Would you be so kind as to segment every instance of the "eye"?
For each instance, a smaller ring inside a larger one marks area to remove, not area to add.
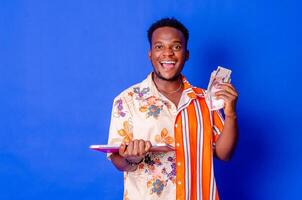
[[[157,50],[161,50],[163,47],[164,46],[160,44],[156,44],[155,46],[154,44],[154,49]]]
[[[173,49],[175,50],[179,50],[183,47],[181,45],[177,44],[173,46]]]

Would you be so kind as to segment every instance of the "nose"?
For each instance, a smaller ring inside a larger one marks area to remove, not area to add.
[[[163,52],[163,55],[167,56],[174,55],[174,52],[172,48],[165,48]]]

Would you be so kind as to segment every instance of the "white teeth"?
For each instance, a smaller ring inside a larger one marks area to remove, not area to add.
[[[175,61],[161,61],[162,64],[175,64]]]

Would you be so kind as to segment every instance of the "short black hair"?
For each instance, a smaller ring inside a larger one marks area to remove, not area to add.
[[[157,21],[150,26],[147,32],[148,34],[148,39],[151,47],[152,43],[152,35],[155,30],[162,27],[172,27],[176,29],[177,29],[183,33],[185,40],[186,44],[185,45],[187,49],[187,45],[189,37],[189,33],[187,28],[179,21],[173,17],[171,18],[163,18]]]

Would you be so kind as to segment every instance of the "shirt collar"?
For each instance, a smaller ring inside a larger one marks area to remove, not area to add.
[[[184,75],[180,75],[182,76],[183,87],[184,85],[183,93],[191,99],[204,98],[205,92],[203,89],[192,86],[185,77]],[[142,82],[142,86],[143,88],[148,87],[150,88],[150,92],[144,96],[147,98],[154,95],[159,96],[160,96],[160,93],[155,85],[155,84],[152,78],[152,71],[145,80],[145,81]]]
[[[203,89],[195,87],[196,86],[192,86],[186,78],[186,77],[182,75],[182,80],[184,87],[184,91],[182,92],[186,93],[187,96],[191,99],[204,98],[205,94],[205,91]]]

